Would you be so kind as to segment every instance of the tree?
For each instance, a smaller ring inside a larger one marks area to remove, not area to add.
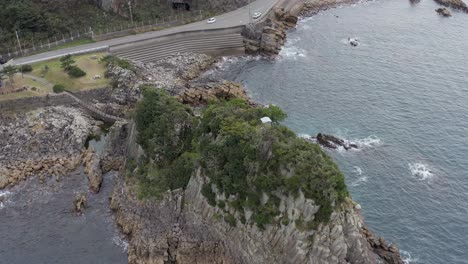
[[[66,55],[60,58],[61,66],[65,71],[67,71],[72,67],[75,62],[72,57],[72,55],[68,54],[70,55]]]
[[[18,72],[18,68],[17,67],[12,65],[7,65],[9,66],[5,66],[2,71],[2,74],[8,76],[10,85],[12,85],[14,82],[14,78],[13,80],[14,75]]]
[[[3,71],[0,71],[0,89],[3,85],[3,81],[5,78]]]

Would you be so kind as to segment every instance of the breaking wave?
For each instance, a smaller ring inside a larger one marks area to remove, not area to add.
[[[288,59],[293,59],[295,60],[299,58],[303,58],[306,57],[306,51],[302,49],[292,46],[285,46],[280,52],[279,54],[281,58]]]
[[[112,238],[113,243],[118,246],[121,247],[124,252],[127,252],[128,248],[128,242],[125,240],[126,239],[117,235]]]
[[[370,148],[379,146],[383,143],[381,139],[376,136],[372,135],[362,139],[352,139],[350,140],[344,139],[346,143],[351,144],[355,144],[359,147],[358,148],[357,150],[366,148]]]
[[[353,171],[358,177],[355,181],[350,184],[353,186],[359,186],[359,185],[368,181],[368,177],[364,175],[362,169],[358,166],[354,166],[353,169]]]
[[[12,193],[8,191],[0,191],[0,209],[3,209],[9,202],[10,204],[9,197],[10,197]]]
[[[419,259],[412,256],[411,253],[400,249],[400,253],[403,261],[405,264],[415,263],[418,262]]]
[[[408,165],[411,172],[412,176],[419,180],[425,181],[423,180],[430,180],[432,177],[433,179],[434,173],[432,169],[431,169],[429,165],[418,162],[414,163],[409,163]]]

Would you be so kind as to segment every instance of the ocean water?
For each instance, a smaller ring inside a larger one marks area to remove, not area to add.
[[[225,59],[211,75],[220,74],[227,78],[243,83],[255,101],[275,104],[283,108],[289,116],[285,123],[299,134],[314,135],[319,132],[336,135],[359,144],[361,148],[356,151],[333,150],[328,152],[336,161],[344,173],[353,199],[361,204],[367,224],[375,231],[400,247],[407,263],[468,263],[468,14],[452,11],[454,17],[442,18],[434,10],[438,7],[433,1],[424,0],[414,5],[405,0],[378,0],[329,10],[301,20],[297,28],[289,33],[287,42],[279,57],[273,60],[254,58]],[[353,48],[347,42],[347,37],[358,38],[361,44]]]

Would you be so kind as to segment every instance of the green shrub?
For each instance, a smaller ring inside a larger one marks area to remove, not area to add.
[[[212,206],[216,206],[216,195],[212,190],[210,184],[203,184],[201,192],[207,200],[210,205]]]
[[[327,223],[335,206],[340,204],[348,195],[343,175],[331,158],[324,153],[319,146],[296,136],[294,132],[278,124],[287,116],[280,108],[273,106],[266,108],[251,107],[245,101],[237,99],[221,102],[213,102],[204,109],[200,118],[195,117],[190,109],[160,90],[153,87],[143,87],[144,98],[137,106],[136,122],[138,133],[137,140],[147,155],[149,164],[141,166],[139,179],[142,193],[158,196],[164,191],[185,188],[195,170],[201,167],[202,171],[209,181],[202,186],[201,192],[211,206],[217,206],[226,211],[233,208],[241,221],[245,222],[244,210],[252,211],[252,222],[262,229],[271,224],[286,224],[290,221],[286,216],[280,217],[278,194],[294,196],[298,196],[300,192],[320,206],[313,222],[296,221],[297,226],[304,230],[316,229],[319,223]],[[264,116],[269,116],[275,123],[271,126],[263,126],[259,118]],[[232,215],[224,217],[227,222],[236,224]],[[216,199],[217,195],[229,197],[226,201]],[[216,186],[217,193],[213,191],[212,186]]]
[[[31,65],[25,64],[26,65],[21,65],[20,70],[20,72],[24,73],[29,72],[30,72],[34,69],[33,68]]]
[[[232,214],[227,213],[226,215],[225,213],[224,219],[230,226],[235,227],[237,223],[236,219],[235,218]]]
[[[57,84],[53,86],[53,92],[56,93],[60,93],[64,91],[65,91],[65,86],[61,84]]]
[[[118,56],[111,55],[107,55],[102,58],[101,58],[100,62],[106,65],[106,67],[110,65],[116,66],[135,72],[136,70],[134,66],[127,60],[116,57]]]
[[[70,66],[67,71],[68,75],[73,78],[79,78],[84,76],[87,74],[82,69],[77,66]]]

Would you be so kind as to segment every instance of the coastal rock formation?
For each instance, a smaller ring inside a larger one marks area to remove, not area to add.
[[[83,154],[83,159],[84,171],[87,176],[89,183],[89,187],[92,192],[97,193],[99,192],[103,179],[102,171],[100,161],[101,161],[99,155],[96,154],[95,150],[91,147],[90,146]]]
[[[179,100],[185,104],[194,105],[202,105],[207,104],[210,100],[219,99],[242,98],[248,101],[250,100],[247,94],[244,89],[240,84],[228,81],[221,81],[223,82],[206,83],[192,84],[180,94],[176,96]]]
[[[466,13],[468,13],[468,6],[461,0],[433,0],[437,3],[444,6],[449,7],[460,10]]]
[[[73,209],[75,213],[75,214],[80,215],[83,213],[84,209],[88,206],[86,194],[84,193],[76,193],[75,196],[73,204]]]
[[[265,22],[260,24],[261,29],[259,30],[252,28],[243,33],[247,38],[245,42],[246,53],[252,53],[261,52],[265,54],[275,55],[279,53],[286,40],[286,31],[296,26],[298,19],[297,17],[287,12],[282,8],[276,8],[271,16]]]
[[[313,201],[306,199],[301,195],[297,198],[285,197],[282,201],[282,208],[296,220],[276,226],[268,226],[263,231],[254,225],[244,225],[238,221],[233,227],[222,219],[222,209],[210,206],[201,193],[205,180],[200,171],[192,177],[186,191],[180,190],[169,192],[160,200],[138,200],[133,184],[122,182],[115,188],[110,205],[115,213],[117,223],[129,239],[129,264],[158,263],[298,263],[377,263],[399,264],[403,263],[396,247],[389,245],[381,238],[377,237],[365,227],[357,205],[349,199],[333,213],[329,224],[319,226],[316,231],[312,230],[308,231],[300,228],[299,220],[312,218],[318,210]]]
[[[345,150],[356,149],[358,148],[357,144],[347,142],[342,139],[338,138],[334,136],[320,133],[318,133],[316,137],[316,142],[322,146],[333,149],[337,149],[339,147],[343,147]]]
[[[66,107],[47,107],[24,113],[17,113],[11,116],[4,115],[0,117],[1,121],[0,126],[0,188],[13,185],[23,180],[30,176],[39,175],[40,181],[44,181],[46,176],[54,176],[58,179],[76,168],[81,162],[81,151],[88,135],[93,129],[95,122],[87,117],[78,109]]]
[[[127,123],[117,122],[110,128],[107,136],[107,140],[104,147],[103,151],[101,155],[101,164],[102,172],[106,173],[112,170],[118,171],[122,165],[124,161],[126,153],[126,146],[130,131],[129,130],[131,125]]]
[[[446,8],[445,7],[443,8],[439,8],[435,10],[436,12],[442,16],[446,17],[450,17],[451,15],[450,11]]]

